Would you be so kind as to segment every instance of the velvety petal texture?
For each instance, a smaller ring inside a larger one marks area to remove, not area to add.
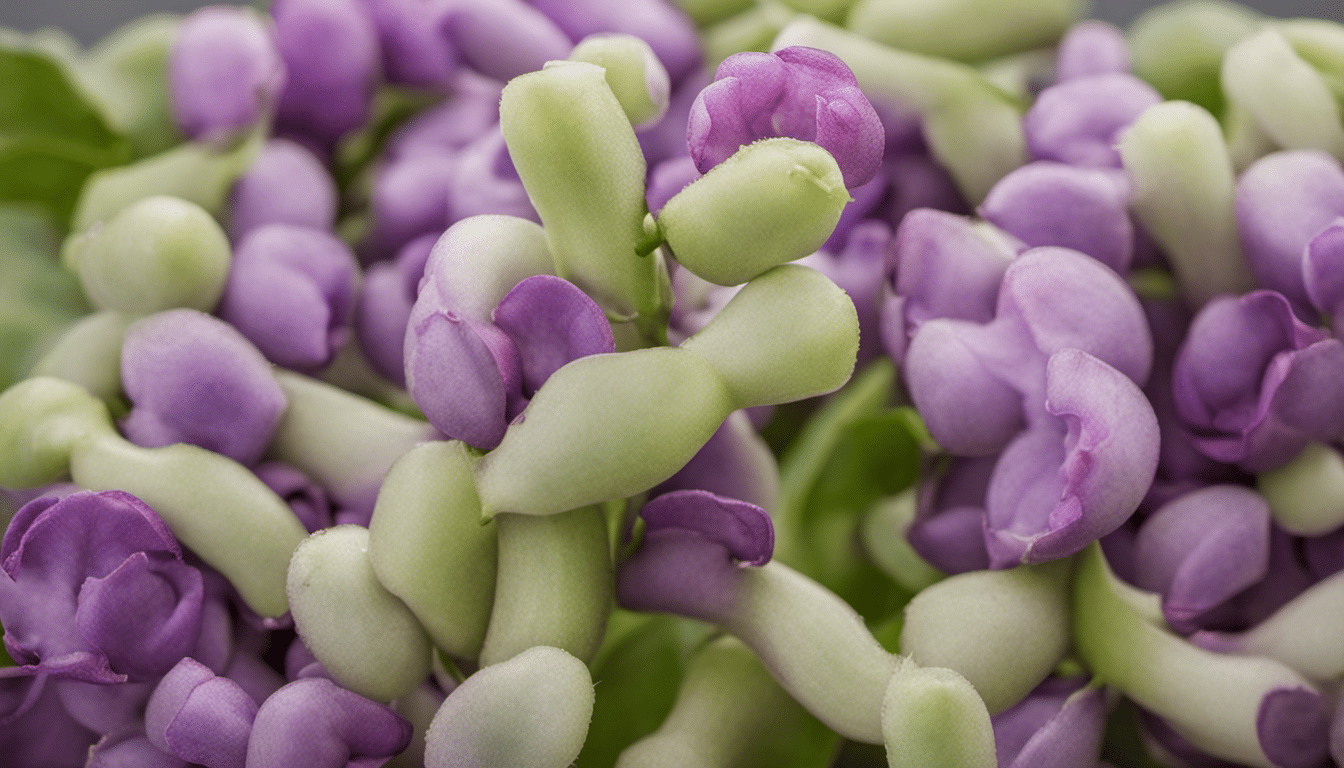
[[[185,18],[180,26],[169,56],[168,73],[172,112],[179,129],[189,138],[211,140],[227,139],[252,127],[272,112],[286,81],[286,67],[277,46],[275,31],[268,18],[249,9],[219,5],[199,9]]]
[[[375,84],[381,73],[381,57],[377,31],[366,7],[358,0],[282,0],[271,5],[281,51],[289,76],[279,104],[279,126],[329,145],[367,120]]]
[[[308,677],[289,683],[266,700],[257,711],[247,749],[246,768],[374,768],[405,749],[412,735],[412,725],[390,708],[348,691],[322,677]]]
[[[1094,765],[1099,757],[1107,712],[1105,690],[1102,686],[1082,686],[1082,679],[1050,677],[1021,702],[1009,709],[994,715],[992,719],[998,763],[1001,768],[1068,768]]]
[[[519,0],[465,0],[453,5],[441,24],[463,61],[482,74],[501,81],[507,81],[522,74],[538,70],[548,61],[566,59],[572,47],[572,40],[549,18],[536,8]]]
[[[818,143],[835,157],[848,188],[855,188],[871,180],[880,165],[884,143],[882,124],[848,67],[836,55],[816,49],[792,46],[773,53],[740,53],[727,58],[717,69],[715,82],[702,91],[692,107],[688,129],[688,143],[697,167],[702,173],[730,158],[742,146],[768,137],[789,137]]]
[[[443,101],[417,114],[403,125],[389,138],[386,155],[389,159],[421,154],[442,154],[460,149],[478,137],[498,122],[498,107],[502,83],[464,68],[456,71],[451,82],[451,92]]]
[[[497,128],[483,134],[460,151],[447,194],[447,213],[450,221],[457,221],[474,215],[501,214],[540,221],[524,189],[509,155],[502,133]]]
[[[205,666],[191,658],[183,658],[158,684],[145,712],[145,729],[150,742],[159,749],[189,762],[215,768],[245,768],[248,740],[258,705],[237,683],[225,677],[218,677]]]
[[[235,327],[196,310],[180,309],[155,314],[136,322],[127,330],[121,356],[122,384],[133,408],[120,425],[129,440],[148,447],[159,447],[181,442],[193,443],[246,464],[255,463],[268,445],[286,407],[286,397],[273,377],[269,363]]]
[[[392,258],[405,245],[420,236],[432,232],[441,232],[449,226],[449,197],[452,184],[459,171],[458,153],[425,152],[392,161],[376,172],[370,194],[371,230],[362,247],[375,259]]]
[[[236,245],[251,231],[267,224],[282,223],[329,231],[334,226],[337,210],[337,189],[331,174],[312,152],[297,142],[276,138],[268,141],[247,171],[235,183],[229,197],[229,235]]]
[[[355,333],[365,357],[376,371],[396,383],[405,386],[405,372],[404,351],[407,326],[429,255],[440,233],[429,233],[413,240],[401,249],[395,261],[375,263],[365,273],[355,312]]]
[[[271,224],[252,231],[238,246],[219,311],[222,318],[232,324],[272,362],[291,369],[313,371],[325,367],[349,338],[360,269],[352,251],[339,239],[325,231],[285,224]]]
[[[1024,126],[1028,147],[1035,158],[1091,167],[1121,167],[1120,156],[1116,146],[1120,134],[1146,109],[1161,102],[1163,98],[1150,85],[1129,74],[1120,73],[1070,79],[1044,90],[1025,115]]]
[[[1302,266],[1304,287],[1313,306],[1330,317],[1334,334],[1338,339],[1344,329],[1344,218],[1336,218],[1333,222],[1314,237],[1306,247]]]
[[[439,86],[449,82],[458,63],[456,52],[446,33],[441,28],[442,21],[452,4],[443,0],[364,0],[377,30],[384,74],[389,82],[414,86]]]

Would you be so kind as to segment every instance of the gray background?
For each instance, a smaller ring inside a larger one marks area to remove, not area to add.
[[[94,42],[121,23],[152,11],[170,11],[183,12],[212,3],[202,0],[0,0],[0,25],[25,31],[51,26],[63,28],[86,44]],[[1279,17],[1308,16],[1344,21],[1344,0],[1242,0],[1244,4]],[[1093,16],[1125,25],[1145,9],[1160,4],[1159,0],[1093,0]]]

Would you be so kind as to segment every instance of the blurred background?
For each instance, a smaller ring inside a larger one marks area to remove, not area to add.
[[[87,45],[95,42],[109,31],[132,18],[155,11],[185,12],[212,3],[205,0],[0,0],[0,25],[28,32],[47,26],[61,27]],[[1306,16],[1344,21],[1344,0],[1242,0],[1243,4],[1280,17]],[[1161,0],[1094,0],[1092,16],[1125,26],[1146,9],[1161,4]]]

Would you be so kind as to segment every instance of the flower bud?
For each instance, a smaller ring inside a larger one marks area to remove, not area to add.
[[[250,9],[224,6],[211,6],[195,11],[183,20],[170,54],[169,77],[173,113],[179,128],[188,138],[210,140],[228,139],[243,132],[270,116],[285,84],[286,72],[270,20]]]

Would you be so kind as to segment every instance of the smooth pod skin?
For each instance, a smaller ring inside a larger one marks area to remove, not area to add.
[[[474,459],[465,445],[458,441],[433,441],[420,444],[398,459],[383,481],[369,527],[369,559],[382,586],[405,602],[428,632],[435,646],[457,658],[473,658],[479,654],[493,604],[497,555],[496,526],[480,524],[480,506],[471,472]]]
[[[832,155],[814,143],[784,137],[762,140],[741,149],[668,200],[658,216],[658,225],[680,264],[701,278],[720,285],[738,285],[780,264],[805,256],[819,249],[831,235],[850,196],[838,165]]]
[[[503,663],[487,667],[469,677],[449,695],[435,716],[426,735],[425,768],[566,768],[578,755],[586,738],[594,701],[593,683],[587,667],[579,660],[559,649],[539,645]]]
[[[646,42],[632,35],[599,33],[587,36],[575,46],[569,60],[591,62],[604,68],[606,81],[618,99],[632,125],[642,127],[656,124],[668,110],[670,85],[667,71]]]
[[[59,481],[69,470],[71,452],[79,445],[105,435],[116,434],[106,405],[77,384],[51,377],[36,377],[23,380],[0,394],[0,486],[19,488],[35,487]]]
[[[35,364],[30,376],[49,376],[76,383],[107,403],[121,395],[122,387],[120,364],[122,344],[127,329],[135,317],[111,310],[89,314],[68,328],[51,349]]]
[[[295,551],[288,570],[287,591],[295,625],[306,646],[340,685],[370,699],[387,702],[409,693],[429,675],[431,652],[429,638],[407,606],[378,582],[368,555],[369,530],[355,525],[340,525],[309,536]]]
[[[859,0],[848,15],[848,28],[897,49],[960,60],[975,61],[1001,56],[1054,42],[1084,13],[1087,3],[1077,0],[934,0],[911,3],[900,0]]]
[[[909,658],[901,658],[883,697],[882,724],[889,768],[923,768],[928,765],[943,768],[997,768],[994,734],[989,714],[974,687],[954,670],[936,667],[923,668]]]

